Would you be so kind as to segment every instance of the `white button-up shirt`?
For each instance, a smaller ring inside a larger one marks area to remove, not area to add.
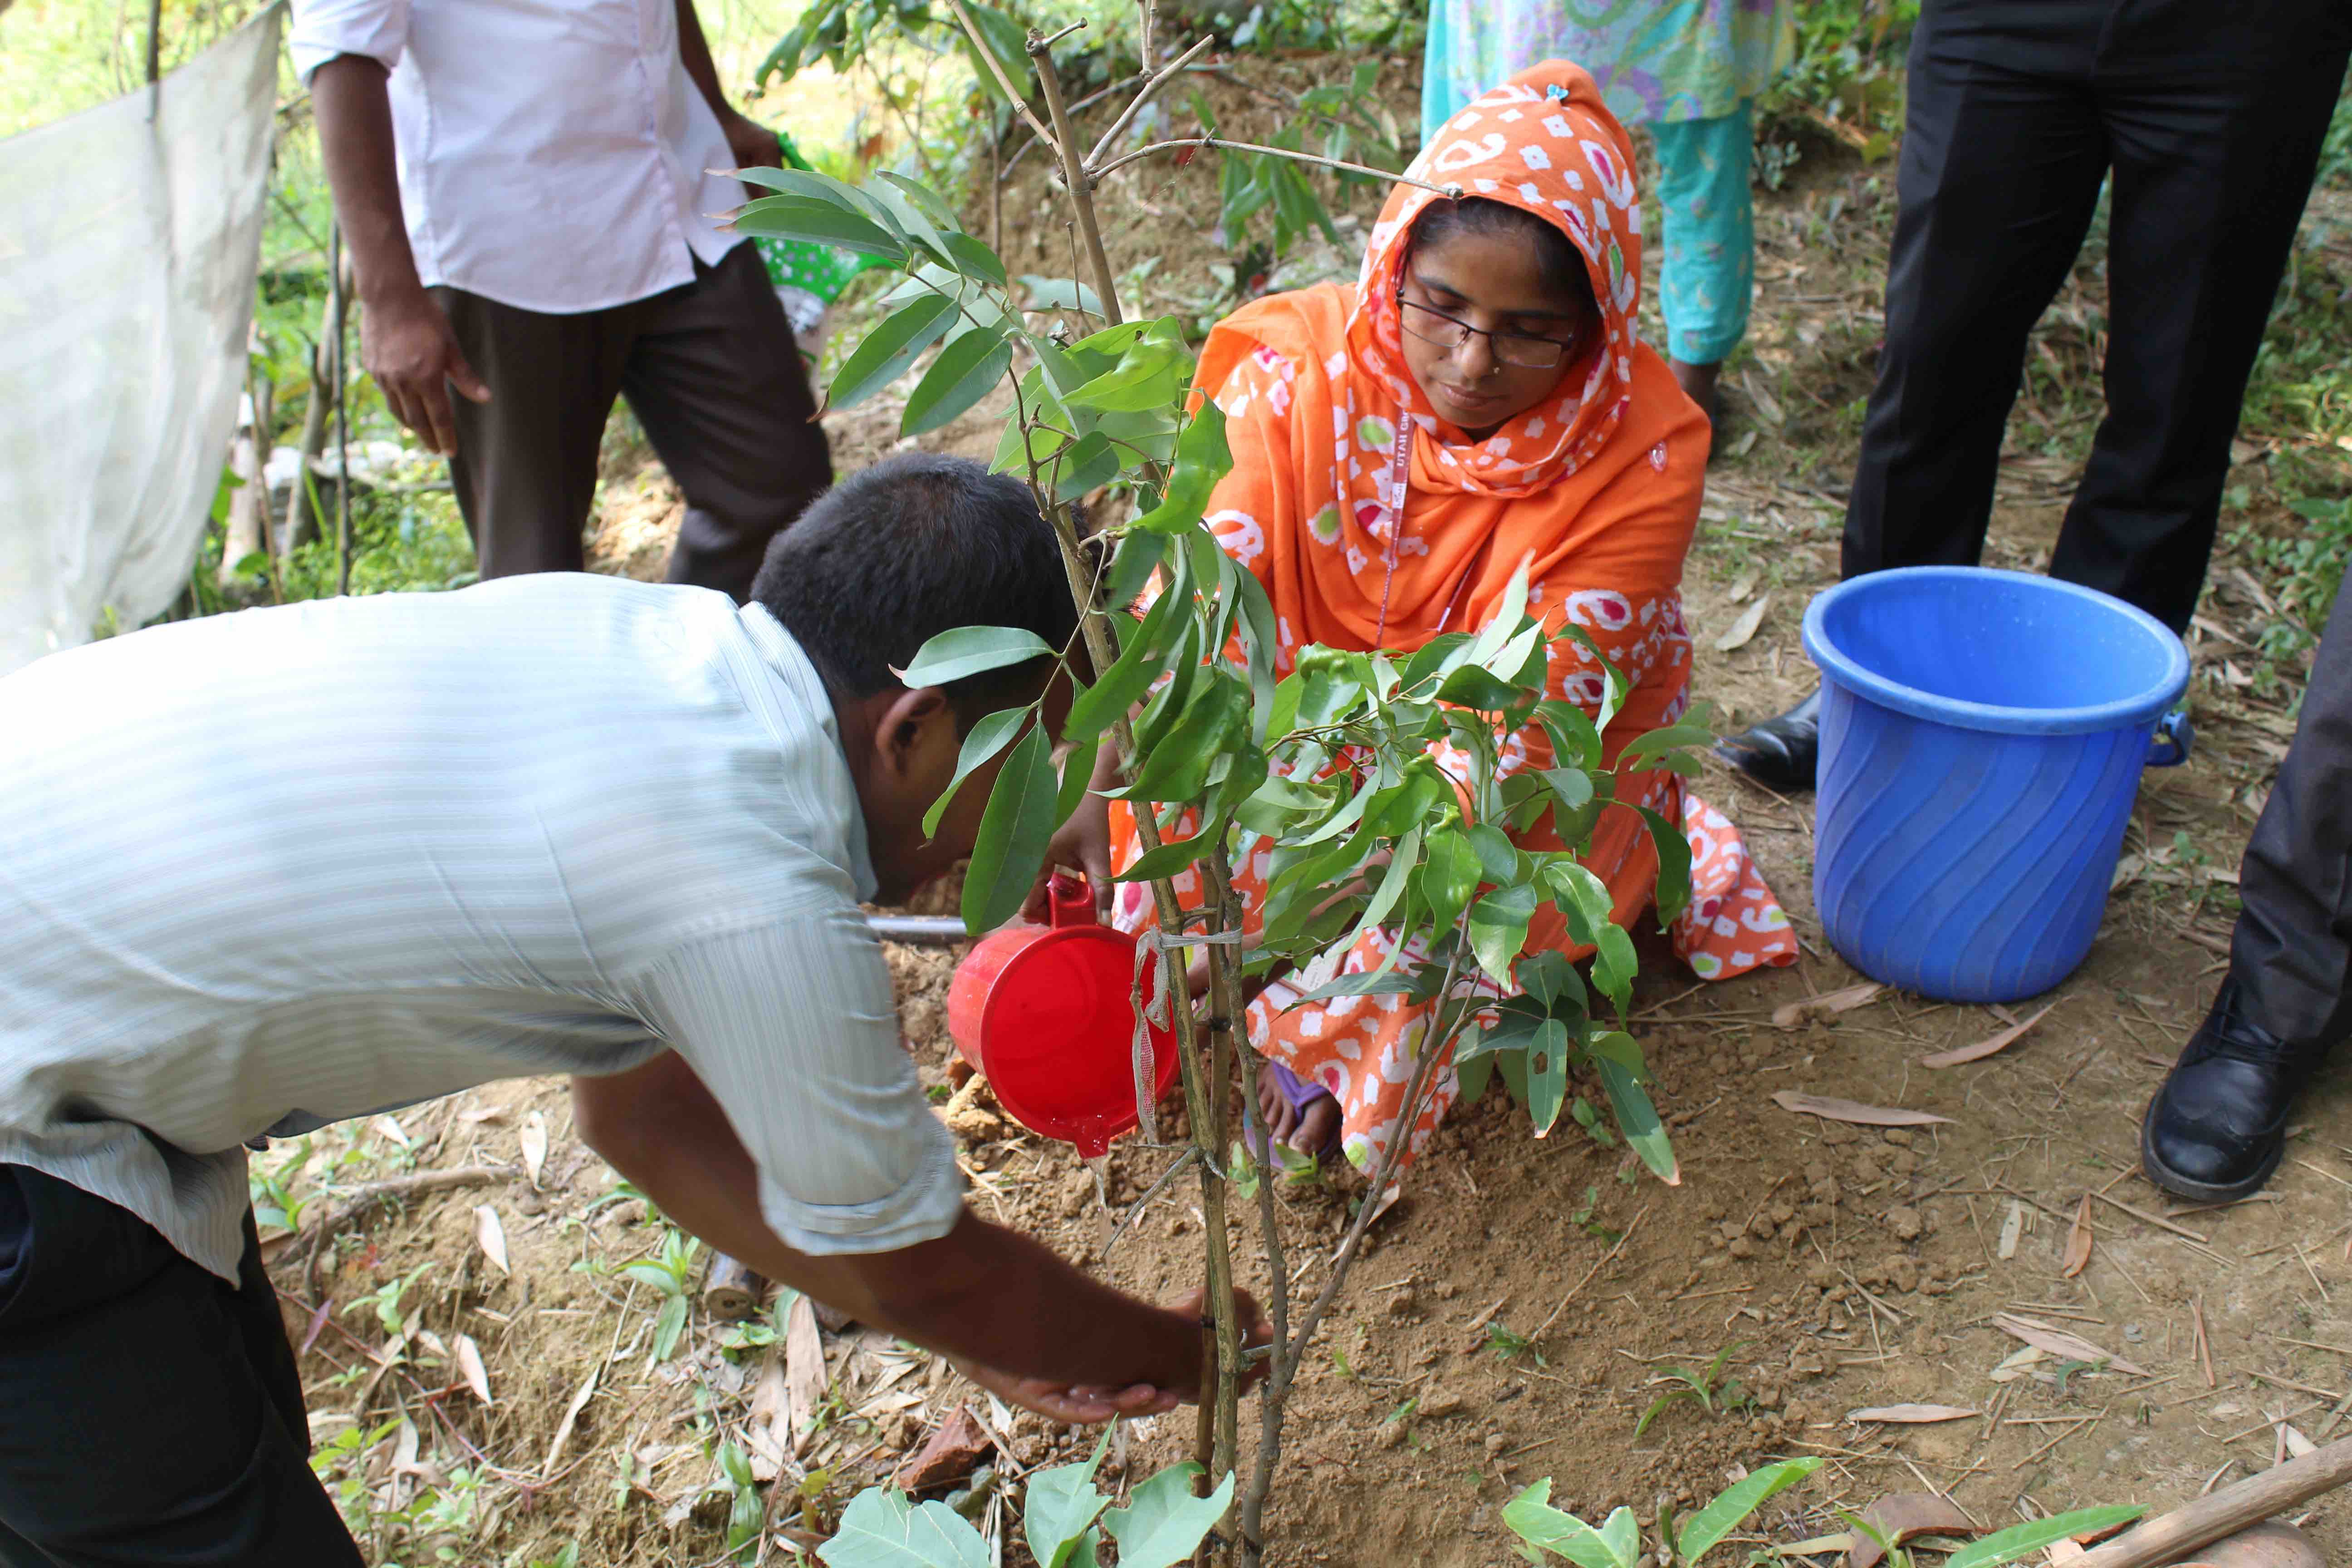
[[[614,1073],[673,1047],[708,1087],[758,1165],[761,1213],[785,1242],[812,1254],[890,1250],[946,1234],[962,1210],[954,1148],[900,1043],[890,978],[857,901],[874,891],[861,812],[822,679],[769,612],[702,589],[553,573],[508,578],[457,593],[336,599],[184,622],[52,655],[1,680],[0,871],[0,1163],[28,1165],[138,1213],[193,1260],[234,1281],[248,1200],[243,1144],[512,1076]]]
[[[711,218],[741,204],[741,185],[707,172],[736,164],[715,114],[682,67],[674,0],[295,0],[289,49],[303,78],[339,55],[366,56],[387,67],[404,219],[422,282],[451,286],[509,306],[556,314],[601,310],[647,297],[692,279],[694,260],[712,265],[741,237],[718,229]]]

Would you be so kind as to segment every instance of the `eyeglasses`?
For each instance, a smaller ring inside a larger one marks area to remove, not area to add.
[[[1403,331],[1419,339],[1454,353],[1465,346],[1473,336],[1486,336],[1494,357],[1502,364],[1528,369],[1552,369],[1565,363],[1578,346],[1576,342],[1533,335],[1498,332],[1478,328],[1428,306],[1405,299],[1401,289],[1397,297]]]

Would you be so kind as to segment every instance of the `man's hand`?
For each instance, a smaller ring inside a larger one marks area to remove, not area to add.
[[[1181,1402],[1176,1395],[1144,1384],[1119,1390],[1062,1386],[1036,1378],[1017,1377],[962,1361],[951,1361],[957,1371],[969,1380],[1010,1405],[1062,1424],[1097,1425],[1120,1417],[1140,1418],[1172,1411]]]
[[[783,162],[781,138],[775,131],[731,109],[720,115],[721,127],[739,168],[780,167]]]
[[[445,311],[420,288],[380,300],[363,300],[362,316],[362,365],[378,384],[394,416],[435,451],[448,456],[457,450],[457,430],[448,388],[477,403],[488,403],[492,393],[465,357]]]

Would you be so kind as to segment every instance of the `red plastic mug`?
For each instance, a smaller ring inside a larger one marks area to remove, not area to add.
[[[1112,1140],[1138,1126],[1133,1064],[1136,938],[1098,922],[1090,888],[1083,879],[1056,874],[1049,884],[1049,925],[1017,921],[981,939],[959,966],[948,994],[950,1029],[960,1053],[984,1077],[1003,1108],[1029,1130],[1073,1143],[1087,1158],[1104,1154]],[[1165,1093],[1179,1069],[1172,1026],[1147,1025],[1154,1056],[1154,1094]],[[1157,965],[1146,968],[1142,993],[1147,1009],[1158,996]]]

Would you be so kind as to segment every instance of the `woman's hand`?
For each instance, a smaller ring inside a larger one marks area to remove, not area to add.
[[[1112,906],[1112,868],[1108,800],[1097,791],[1116,786],[1116,762],[1113,748],[1106,742],[1097,759],[1091,786],[1072,816],[1050,839],[1041,874],[1024,907],[1024,918],[1042,921],[1047,917],[1047,880],[1056,868],[1077,871],[1088,878],[1098,919],[1108,922]]]
[[[1120,1417],[1138,1418],[1166,1413],[1181,1403],[1174,1394],[1142,1384],[1118,1390],[1058,1385],[1042,1379],[1017,1377],[959,1360],[950,1363],[967,1379],[1012,1405],[1062,1424],[1097,1425]]]

